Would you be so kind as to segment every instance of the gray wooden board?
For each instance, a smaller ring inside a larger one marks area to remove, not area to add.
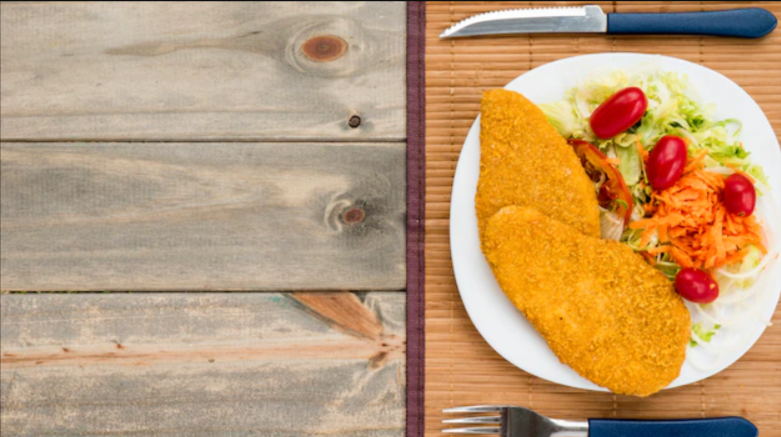
[[[329,143],[1,143],[0,152],[0,290],[198,290],[403,289],[405,285],[405,145],[400,143],[347,144]]]
[[[3,2],[0,7],[0,140],[225,140],[229,139],[398,140],[405,139],[405,2]],[[362,118],[361,125],[353,129],[348,123],[354,114]],[[339,39],[311,39],[331,36]]]
[[[3,436],[80,436],[103,435],[154,436],[234,436],[255,435],[278,436],[402,436],[404,432],[404,358],[405,294],[373,292],[369,293],[342,293],[340,299],[353,308],[349,313],[364,312],[363,319],[375,320],[381,327],[379,336],[372,338],[339,329],[341,325],[360,326],[362,322],[321,319],[288,293],[154,294],[82,294],[0,295],[0,406],[0,422]]]

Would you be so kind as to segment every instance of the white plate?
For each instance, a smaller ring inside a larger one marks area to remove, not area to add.
[[[583,389],[605,390],[583,378],[566,365],[560,363],[542,338],[501,291],[480,249],[474,201],[479,173],[480,146],[479,141],[480,125],[477,117],[466,139],[459,160],[453,186],[450,221],[451,256],[459,292],[472,322],[487,342],[505,359],[527,372],[555,383]],[[754,162],[763,165],[776,201],[781,193],[781,150],[770,124],[754,100],[733,81],[706,67],[671,57],[623,53],[611,53],[572,57],[541,66],[526,73],[509,83],[505,88],[522,93],[534,103],[549,103],[563,98],[565,90],[576,85],[579,80],[596,71],[608,71],[615,68],[634,68],[641,64],[653,64],[662,70],[685,73],[698,90],[703,102],[717,104],[716,119],[736,118],[744,122],[740,138]],[[679,377],[668,388],[690,384],[715,374],[737,361],[759,338],[765,327],[762,322],[735,327],[723,327],[712,340],[743,334],[747,340],[742,346],[721,356],[717,361],[701,348],[689,349]],[[767,302],[762,311],[767,320],[771,318],[781,293],[781,260],[776,259],[766,268],[756,286],[769,287],[762,294]],[[709,362],[711,369],[704,370],[692,364],[692,360]],[[776,232],[781,224],[775,224]]]

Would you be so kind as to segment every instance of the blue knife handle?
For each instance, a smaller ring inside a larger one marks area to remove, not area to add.
[[[668,13],[612,13],[607,16],[607,34],[662,34],[726,36],[748,38],[759,38],[771,32],[777,26],[777,19],[771,12],[758,8],[748,8],[719,11]]]
[[[725,417],[719,418],[647,421],[643,420],[589,419],[589,437],[758,437],[758,430],[752,423],[745,419],[738,417]]]

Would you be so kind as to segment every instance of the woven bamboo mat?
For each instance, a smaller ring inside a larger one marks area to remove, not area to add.
[[[479,38],[440,41],[438,37],[442,30],[469,16],[486,11],[530,6],[530,2],[427,2],[426,66],[426,351],[426,436],[439,435],[442,407],[487,403],[509,403],[527,406],[549,416],[577,419],[593,417],[644,418],[678,418],[741,415],[758,425],[761,437],[781,437],[781,309],[775,310],[775,323],[743,358],[725,371],[700,383],[665,391],[645,399],[590,392],[559,386],[529,375],[505,361],[489,347],[473,327],[458,296],[450,259],[448,235],[449,206],[452,180],[461,145],[478,111],[481,91],[504,85],[525,71],[554,60],[586,53],[615,52],[659,53],[698,62],[724,74],[742,86],[760,105],[770,120],[777,135],[781,134],[781,28],[759,41],[703,37],[657,37],[639,36],[617,37],[601,35],[562,36],[547,35]],[[746,2],[598,2],[606,12],[647,12],[707,10],[746,7]],[[758,6],[771,10],[781,18],[781,3],[759,2]]]

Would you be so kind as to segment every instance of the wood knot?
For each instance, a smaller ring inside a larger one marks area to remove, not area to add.
[[[322,35],[311,38],[304,42],[302,49],[303,53],[312,60],[319,62],[329,62],[342,57],[347,50],[347,42],[339,37],[331,35]]]
[[[357,116],[358,115],[353,115],[349,120],[348,125],[352,128],[356,128],[360,126],[361,122],[361,117]]]
[[[353,207],[342,214],[342,220],[345,224],[350,225],[354,225],[360,223],[364,220],[366,215],[364,211],[358,207]]]

